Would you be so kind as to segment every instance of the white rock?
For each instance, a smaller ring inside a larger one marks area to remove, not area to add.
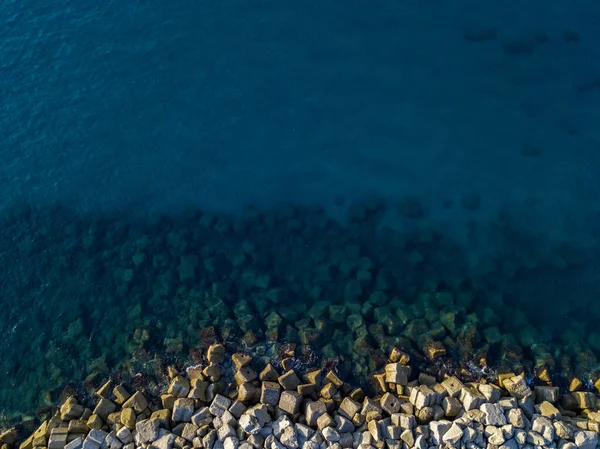
[[[204,448],[207,449],[212,449],[217,439],[217,432],[213,429],[211,429],[202,439],[202,443]]]
[[[272,423],[273,433],[276,438],[279,438],[283,432],[287,427],[291,427],[294,425],[286,415],[282,415]]]
[[[526,442],[532,444],[536,446],[542,446],[546,444],[546,441],[542,435],[534,431],[528,431],[527,434],[526,438]]]
[[[213,415],[217,416],[221,416],[231,405],[231,399],[228,398],[218,393],[214,398],[209,408],[209,410]]]
[[[308,426],[304,424],[300,423],[297,423],[293,426],[295,426],[296,432],[298,436],[299,440],[302,439],[307,440],[316,432]]]
[[[253,435],[259,433],[261,429],[261,426],[256,418],[246,413],[244,413],[240,418],[238,424],[242,430],[248,434]]]
[[[554,438],[554,428],[550,419],[542,416],[537,416],[532,422],[532,430],[540,434],[546,441],[546,445],[552,442]]]
[[[519,376],[515,376],[509,379],[504,379],[504,387],[509,393],[513,397],[520,399],[532,394],[532,392],[528,385],[524,375]]]
[[[507,423],[503,408],[498,404],[484,403],[479,409],[485,413],[485,425],[502,426]]]
[[[440,421],[432,421],[429,425],[432,433],[431,437],[434,444],[438,446],[442,444],[444,434],[449,430],[452,425],[451,421],[442,420]]]
[[[194,399],[186,398],[180,398],[174,401],[172,416],[172,420],[175,422],[190,422],[191,418],[194,413]]]
[[[369,431],[358,431],[353,434],[353,447],[357,447],[364,444],[365,445],[371,445],[372,441],[372,437]]]
[[[264,438],[262,435],[258,434],[253,434],[248,436],[247,441],[250,444],[255,448],[258,449],[263,447],[264,443]]]
[[[575,445],[580,449],[594,449],[598,443],[598,433],[591,431],[579,431],[574,434],[575,440]]]
[[[325,440],[330,443],[339,441],[340,437],[339,433],[333,428],[331,427],[327,427],[322,430],[322,434]]]
[[[286,449],[286,446],[278,440],[276,438],[271,445],[271,448],[274,449]]]
[[[159,424],[159,420],[153,419],[155,420],[144,420],[136,422],[136,437],[139,443],[150,443],[154,441],[158,438]],[[92,432],[88,436],[89,439]]]
[[[295,449],[299,447],[298,440],[296,430],[294,426],[290,426],[285,428],[281,435],[279,439],[281,443],[290,449]]]
[[[193,442],[193,440],[196,436],[197,435],[198,427],[192,423],[185,423],[182,430],[180,436],[189,442]]]
[[[499,446],[505,443],[505,438],[503,432],[501,428],[497,428],[488,438],[488,443],[494,445]]]
[[[75,438],[75,439],[64,446],[64,449],[82,449],[83,443],[83,439],[80,437]]]
[[[569,440],[573,438],[573,430],[569,427],[562,421],[557,421],[552,423],[555,431],[555,435],[562,439]]]
[[[213,416],[209,411],[208,407],[202,407],[191,416],[191,422],[197,426],[201,426],[203,425],[210,424],[213,420]]]
[[[355,428],[354,424],[348,419],[345,417],[341,415],[336,415],[334,419],[335,419],[336,425],[336,430],[341,433],[346,433],[350,432],[350,433],[354,432]]]
[[[519,446],[515,439],[512,438],[508,440],[503,444],[498,448],[500,449],[517,449],[520,447]]]
[[[415,439],[415,443],[413,447],[415,449],[427,449],[427,443],[425,437],[422,435],[418,435]]]
[[[217,435],[219,440],[223,442],[224,442],[226,438],[231,437],[235,437],[236,435],[236,431],[234,427],[230,425],[226,424],[227,425],[223,425],[217,429]]]
[[[253,407],[245,412],[254,417],[258,420],[260,426],[263,427],[268,423],[272,421],[271,415],[269,414],[267,406],[261,404]]]
[[[526,443],[527,432],[526,432],[522,429],[516,429],[514,433],[514,438],[520,446],[521,445],[525,445]]]
[[[321,446],[317,443],[313,441],[307,441],[302,445],[302,449],[319,449],[320,447]]]
[[[167,433],[159,438],[155,441],[149,446],[149,449],[171,449],[175,440],[176,436],[170,433]]]
[[[488,384],[479,384],[478,387],[479,390],[488,402],[497,403],[501,396],[501,390],[494,385]]]
[[[472,441],[476,438],[476,434],[477,432],[471,427],[465,427],[463,431],[462,442],[467,443]]]
[[[465,387],[461,389],[460,398],[459,398],[462,403],[465,410],[467,411],[478,408],[485,402],[485,398],[477,389],[470,387]]]
[[[225,410],[221,416],[220,417],[221,422],[224,424],[228,424],[234,426],[238,425],[237,424],[237,420],[229,410]]]
[[[403,413],[396,413],[391,416],[391,420],[393,424],[399,426],[404,429],[414,429],[416,426],[416,420],[415,416]]]
[[[577,449],[577,446],[573,443],[565,440],[561,440],[558,445],[558,449]]]
[[[238,449],[239,443],[238,437],[230,436],[224,439],[223,442],[223,449]]]
[[[454,422],[447,431],[442,438],[443,443],[454,445],[462,439],[463,435],[463,430],[460,426],[455,423]]]
[[[515,408],[509,410],[507,414],[508,422],[514,426],[514,427],[522,429],[526,427],[526,422],[527,418],[526,418],[524,413],[521,409]]]
[[[127,444],[131,443],[133,440],[132,434],[129,428],[128,428],[124,426],[122,428],[117,431],[116,435],[122,443]]]
[[[368,423],[368,429],[373,439],[374,440],[378,442],[379,441],[383,441],[383,435],[380,427],[377,421],[373,420]]]
[[[519,407],[523,410],[526,416],[530,419],[531,419],[534,412],[535,404],[534,397],[532,393],[518,400]]]
[[[508,397],[502,397],[497,403],[503,407],[503,409],[508,410],[518,408],[518,402],[516,398]]]

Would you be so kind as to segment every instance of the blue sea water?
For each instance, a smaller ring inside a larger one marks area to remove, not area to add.
[[[433,228],[465,245],[462,255],[478,268],[487,254],[502,254],[502,244],[488,239],[484,233],[473,239],[474,229],[489,229],[507,218],[527,239],[520,247],[553,251],[556,245],[573,245],[590,258],[560,279],[537,273],[525,283],[519,300],[533,321],[541,305],[552,330],[565,318],[559,301],[580,304],[594,321],[600,315],[598,269],[594,262],[600,233],[600,6],[597,1],[425,1],[405,0],[289,2],[248,0],[202,1],[25,1],[5,0],[0,5],[0,195],[2,274],[0,327],[5,337],[2,383],[13,382],[0,392],[8,410],[18,409],[19,382],[39,361],[39,356],[14,362],[16,355],[31,350],[27,337],[41,323],[48,328],[34,354],[62,351],[66,344],[50,342],[79,318],[53,314],[54,305],[76,309],[84,297],[102,298],[103,276],[84,270],[86,254],[71,252],[90,232],[80,223],[131,221],[146,223],[159,213],[182,220],[180,213],[193,207],[216,213],[240,214],[248,203],[267,211],[281,203],[322,207],[328,217],[344,220],[348,205],[373,196],[387,206],[381,222],[398,232]],[[113,241],[127,256],[128,233],[115,231]],[[98,332],[91,317],[80,338],[91,341]],[[51,264],[64,266],[60,280],[47,274]],[[542,299],[550,280],[560,294]],[[50,234],[74,223],[74,229],[54,238]],[[88,352],[69,349],[82,357],[74,365],[84,365]],[[121,300],[105,304],[106,311],[123,306]],[[50,248],[42,259],[29,256],[44,251],[40,244]],[[60,379],[69,381],[70,371],[63,367]]]

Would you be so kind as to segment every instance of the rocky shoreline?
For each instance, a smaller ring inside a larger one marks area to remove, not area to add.
[[[96,391],[94,404],[87,408],[74,396],[67,398],[53,416],[26,435],[23,426],[17,426],[0,433],[1,449],[299,449],[398,449],[442,447],[453,448],[533,449],[538,447],[568,449],[594,449],[600,446],[600,395],[591,391],[561,392],[557,386],[541,385],[531,388],[523,374],[511,373],[498,374],[495,384],[486,381],[463,383],[454,375],[441,379],[422,373],[417,376],[410,366],[410,356],[396,347],[392,350],[384,371],[374,375],[379,392],[371,397],[341,380],[335,372],[316,369],[298,374],[292,357],[281,360],[277,369],[270,363],[260,370],[255,369],[252,356],[240,352],[226,357],[224,345],[214,344],[209,347],[202,364],[188,368],[184,374],[173,367],[168,368],[170,383],[158,398],[109,380]]]
[[[0,290],[4,312],[0,325],[0,427],[17,417],[61,402],[64,385],[83,385],[88,391],[97,389],[104,379],[126,366],[129,374],[136,374],[152,363],[162,376],[168,364],[197,363],[196,348],[218,341],[232,346],[231,353],[244,348],[257,356],[277,357],[271,349],[282,342],[296,346],[299,359],[338,359],[337,373],[347,381],[362,385],[385,364],[390,349],[397,345],[411,354],[416,372],[422,367],[438,375],[456,375],[463,381],[477,380],[495,370],[510,370],[564,387],[574,377],[591,384],[600,377],[600,334],[596,326],[600,317],[594,293],[598,288],[595,272],[600,251],[568,243],[546,244],[512,226],[508,217],[494,224],[473,227],[473,243],[462,243],[425,221],[413,222],[424,206],[415,199],[402,202],[402,215],[413,224],[405,229],[386,228],[382,216],[394,212],[387,203],[375,199],[347,206],[347,221],[336,220],[320,208],[286,204],[270,209],[249,208],[241,215],[213,214],[201,210],[133,222],[125,217],[74,216],[69,210],[34,210],[3,217],[0,262],[3,281]]]

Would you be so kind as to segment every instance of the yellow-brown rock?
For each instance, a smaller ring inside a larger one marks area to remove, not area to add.
[[[98,430],[102,428],[103,423],[102,419],[99,415],[95,414],[92,414],[89,418],[87,422],[87,424],[90,429],[94,429]]]
[[[394,347],[391,352],[390,355],[390,361],[393,363],[399,363],[403,365],[407,365],[410,361],[410,357],[408,354],[396,347]]]
[[[222,362],[225,350],[224,346],[221,344],[212,344],[208,349],[207,354],[207,358],[210,363],[214,363],[216,364]]]
[[[433,360],[442,356],[446,355],[447,351],[441,342],[437,341],[429,341],[425,346],[426,354],[429,360]]]
[[[172,413],[170,410],[166,409],[161,409],[153,412],[150,418],[151,419],[155,419],[159,421],[161,427],[166,428],[170,428],[171,418]]]
[[[136,413],[140,414],[147,408],[148,402],[144,394],[139,391],[137,391],[123,404],[123,408],[127,408],[129,407],[134,409]]]
[[[375,379],[376,384],[383,393],[387,392],[388,390],[387,384],[385,378],[386,380],[386,374],[384,373],[380,373],[382,374],[377,374],[373,375],[374,381]]]
[[[249,355],[242,353],[234,353],[232,356],[232,360],[237,370],[247,365],[252,361],[252,357]]]
[[[68,432],[71,433],[77,433],[84,434],[88,432],[90,430],[87,424],[87,421],[83,420],[70,420],[68,426]]]
[[[169,379],[173,379],[180,374],[178,372],[177,370],[173,365],[169,365],[167,368],[167,372]]]
[[[33,435],[31,435],[20,444],[19,449],[33,449]]]
[[[18,437],[18,433],[16,429],[8,429],[0,434],[0,442],[3,443],[10,445],[14,444],[17,441]]]
[[[129,392],[121,385],[117,385],[113,390],[113,394],[115,398],[115,403],[119,405],[121,405],[125,403],[131,396]]]
[[[79,419],[82,415],[84,411],[84,407],[77,403],[76,399],[70,396],[60,408],[60,418],[64,421],[75,419]]]
[[[113,384],[111,380],[109,380],[99,388],[96,392],[97,395],[103,398],[108,398],[109,395],[112,388]]]
[[[120,416],[121,424],[123,425],[132,431],[135,427],[136,421],[136,416],[135,412],[133,408],[127,407],[129,408],[123,408],[121,411],[121,418]]]
[[[568,388],[569,392],[575,392],[579,390],[583,387],[583,383],[579,378],[575,377],[574,377],[570,380]]]

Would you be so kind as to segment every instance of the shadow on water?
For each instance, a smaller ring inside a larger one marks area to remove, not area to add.
[[[134,374],[148,363],[195,363],[209,336],[266,358],[281,350],[281,343],[296,345],[300,361],[325,360],[362,384],[383,363],[390,348],[398,345],[413,354],[423,370],[479,376],[501,369],[523,370],[535,377],[547,369],[557,383],[573,374],[586,379],[597,374],[600,337],[595,328],[600,316],[597,247],[582,248],[567,242],[545,242],[501,218],[490,224],[470,225],[468,242],[462,242],[418,220],[407,232],[383,225],[386,203],[372,200],[348,205],[345,223],[329,217],[322,208],[284,204],[264,211],[250,206],[237,216],[190,209],[177,215],[130,219],[124,210],[100,216],[79,214],[60,206],[44,209],[21,207],[4,212],[0,220],[1,321],[0,402],[5,414],[29,412],[55,401],[65,385],[75,383],[93,388],[120,367]]]

